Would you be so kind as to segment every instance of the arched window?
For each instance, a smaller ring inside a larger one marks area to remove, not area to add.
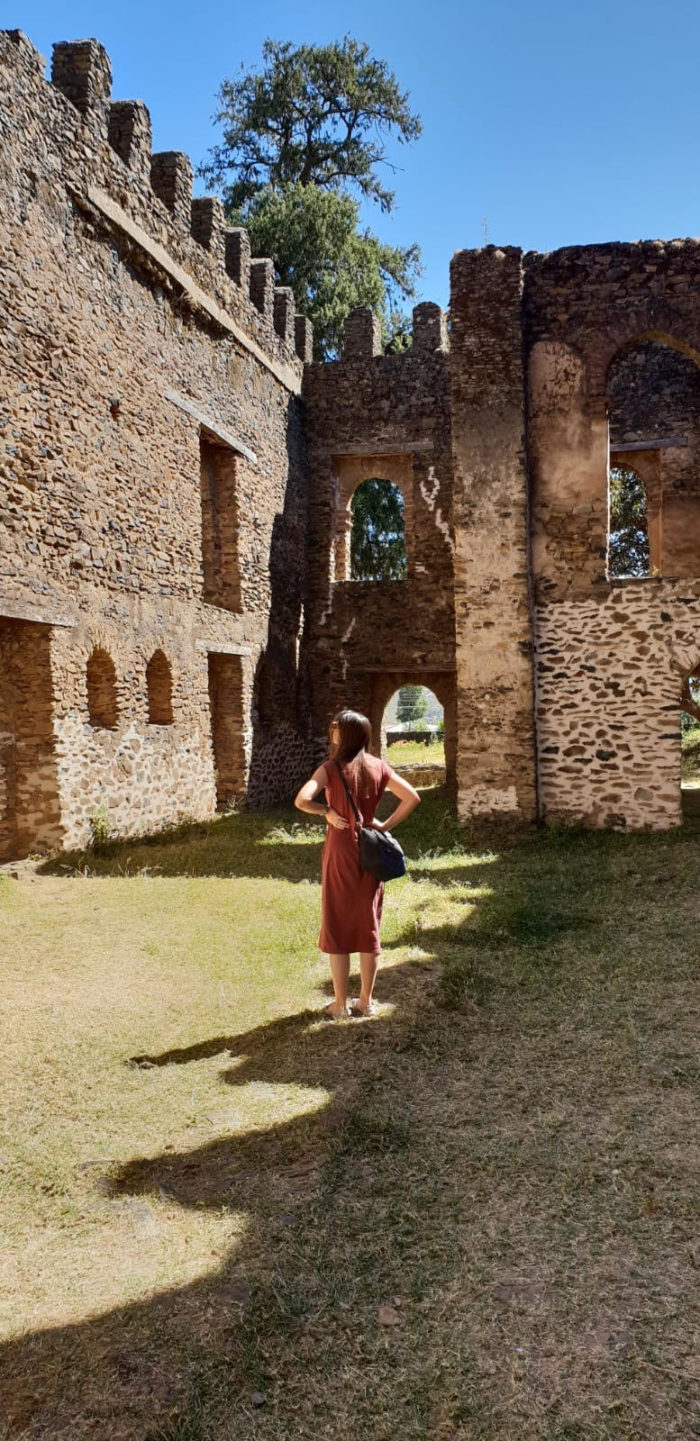
[[[114,729],[118,721],[118,712],[116,688],[116,673],[111,657],[102,647],[96,647],[87,661],[87,691],[89,720],[92,727]]]
[[[350,577],[354,580],[374,581],[405,579],[407,572],[407,562],[403,495],[398,487],[389,481],[377,479],[366,479],[355,489],[351,504],[352,524],[350,544]]]
[[[149,725],[169,725],[173,722],[172,699],[172,673],[168,660],[160,649],[153,654],[147,665],[146,674]]]
[[[610,505],[608,574],[612,577],[645,576],[649,574],[649,543],[646,488],[640,476],[626,465],[611,466],[609,477],[609,489]]]

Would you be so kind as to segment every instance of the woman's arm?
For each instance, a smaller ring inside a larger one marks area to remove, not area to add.
[[[398,798],[399,804],[390,817],[382,822],[373,822],[375,829],[386,831],[392,830],[410,814],[420,802],[420,796],[411,784],[392,771],[385,788]]]
[[[347,829],[349,824],[347,820],[342,817],[331,807],[313,799],[328,786],[328,777],[325,765],[321,765],[313,775],[300,789],[295,799],[295,807],[304,813],[322,816],[337,829]]]

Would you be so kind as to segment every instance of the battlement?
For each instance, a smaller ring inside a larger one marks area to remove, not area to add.
[[[111,100],[112,69],[105,49],[95,38],[55,44],[49,81],[45,76],[45,62],[22,31],[1,31],[0,36],[0,81],[8,127],[4,139],[21,143],[23,121],[30,115],[41,128],[52,185],[64,182],[76,204],[109,230],[125,234],[132,263],[140,248],[149,271],[156,265],[184,302],[230,332],[292,391],[300,390],[302,365],[312,358],[312,328],[307,318],[295,314],[292,291],[275,285],[273,261],[251,257],[249,238],[243,230],[227,226],[221,199],[210,196],[193,198],[193,168],[188,156],[178,151],[152,153],[150,114],[140,100]]]
[[[345,322],[342,355],[342,362],[362,362],[382,356],[381,328],[379,320],[370,307],[358,307],[349,314]],[[414,307],[412,314],[412,348],[406,353],[414,357],[446,352],[448,348],[447,321],[445,314],[438,305],[432,302],[424,302]]]

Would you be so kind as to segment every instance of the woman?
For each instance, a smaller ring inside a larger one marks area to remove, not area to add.
[[[365,1016],[373,1014],[372,996],[380,955],[379,927],[381,922],[384,885],[360,869],[358,827],[341,778],[340,768],[365,825],[384,831],[393,830],[419,804],[419,793],[384,762],[368,753],[372,730],[367,717],[347,709],[337,714],[330,727],[331,754],[300,790],[294,803],[298,809],[308,814],[325,816],[327,828],[322,858],[322,923],[318,947],[329,955],[335,1000],[323,1009],[327,1020],[336,1020],[348,1014],[348,990],[351,952],[360,953],[361,992],[358,1000],[351,1003],[351,1014]],[[384,822],[374,821],[375,809],[386,788],[400,800],[392,815]],[[324,790],[327,804],[314,799]]]

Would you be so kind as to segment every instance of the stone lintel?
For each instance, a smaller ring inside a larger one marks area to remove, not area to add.
[[[443,674],[456,674],[456,663],[440,664],[418,664],[408,661],[405,665],[397,662],[394,657],[387,664],[378,666],[365,666],[360,668],[362,673],[369,674],[389,675],[393,674],[408,675],[419,677]],[[412,681],[403,681],[404,685],[412,684]]]
[[[220,642],[213,640],[200,640],[195,641],[195,647],[197,651],[207,653],[217,654],[238,655],[243,657],[252,655],[253,649],[250,645],[246,645],[233,642]]]
[[[323,455],[327,454],[340,460],[346,457],[384,455],[398,456],[414,453],[432,452],[434,443],[431,438],[412,441],[408,441],[403,438],[398,439],[363,443],[350,443],[327,441],[318,449]]]
[[[196,421],[216,440],[242,456],[254,465],[258,465],[258,459],[255,453],[236,436],[209,415],[200,409],[193,401],[172,390],[166,390],[165,398]]]
[[[0,592],[0,621],[8,619],[25,621],[50,627],[74,628],[77,623],[77,617],[66,611],[53,611],[31,602],[27,602],[5,597]]]
[[[610,454],[640,451],[650,451],[667,448],[678,447],[684,448],[688,446],[688,437],[683,437],[646,440],[640,441],[618,442],[610,444]]]

